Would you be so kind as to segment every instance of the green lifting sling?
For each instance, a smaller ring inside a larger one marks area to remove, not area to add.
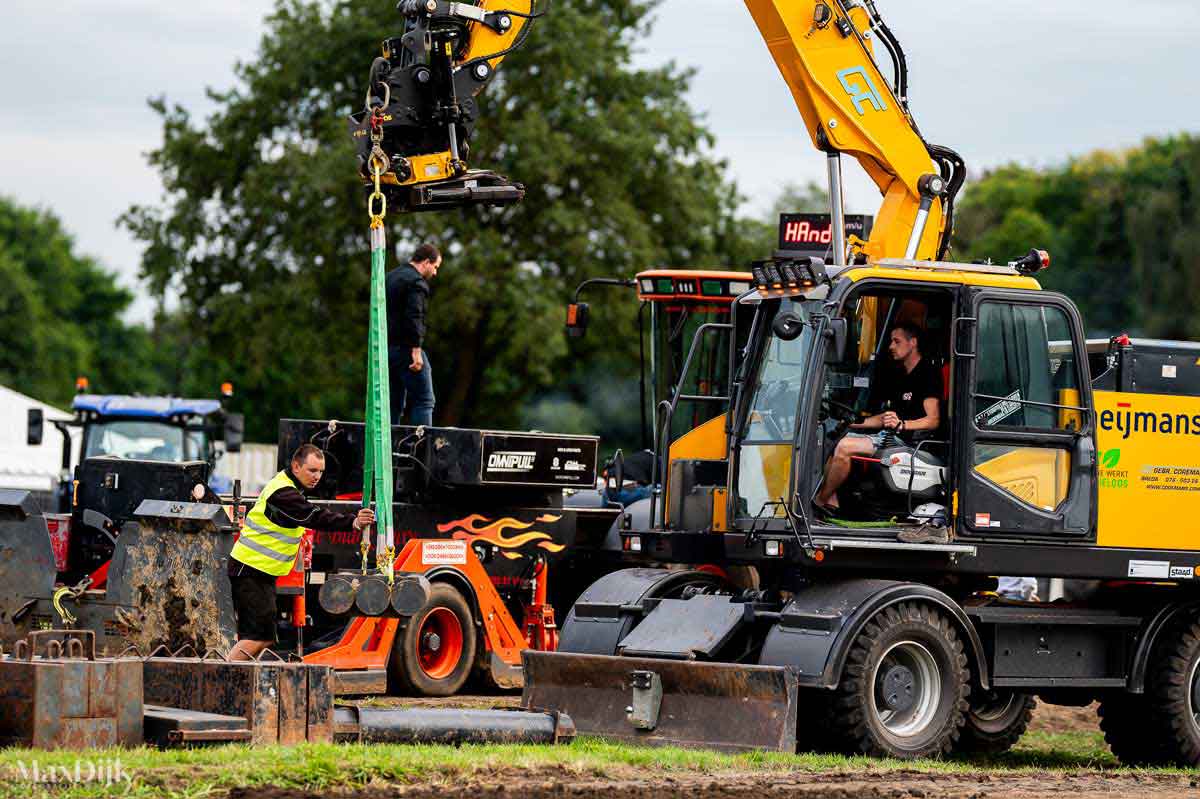
[[[394,554],[392,438],[388,353],[388,331],[386,297],[386,234],[381,217],[372,220],[371,235],[370,325],[369,334],[365,456],[364,454],[362,507],[369,508],[373,498],[376,503],[376,567],[392,581]],[[362,544],[363,571],[367,570],[369,539],[365,532]]]

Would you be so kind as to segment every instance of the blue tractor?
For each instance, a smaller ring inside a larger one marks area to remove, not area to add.
[[[242,415],[228,412],[220,400],[79,393],[73,400],[74,419],[52,422],[63,436],[63,475],[56,504],[59,513],[70,512],[72,501],[72,463],[71,428],[81,428],[80,463],[95,457],[102,457],[174,463],[203,462],[208,465],[208,485],[216,494],[230,493],[233,481],[215,473],[216,462],[224,452],[240,451],[244,426]],[[28,441],[31,445],[41,444],[45,419],[40,409],[29,409]],[[232,395],[232,386],[227,383],[221,389],[227,397]],[[86,380],[80,379],[79,388],[86,390]],[[217,446],[217,440],[224,440],[223,450]]]
[[[92,573],[110,559],[116,535],[144,499],[190,500],[206,486],[217,494],[230,494],[234,489],[231,479],[215,474],[216,461],[226,452],[237,452],[241,448],[244,424],[242,415],[226,411],[221,400],[88,394],[86,379],[76,383],[80,393],[73,399],[73,419],[52,422],[63,437],[62,474],[54,496],[43,507],[55,546],[59,579],[73,582]],[[45,422],[41,409],[29,409],[28,444],[41,445]],[[73,465],[72,427],[80,430],[79,461]],[[232,397],[232,385],[224,384],[222,394]]]

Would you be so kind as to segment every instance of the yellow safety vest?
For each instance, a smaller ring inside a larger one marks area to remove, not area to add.
[[[280,472],[265,485],[256,502],[246,517],[238,539],[231,552],[230,557],[246,565],[273,576],[284,576],[292,570],[304,532],[302,527],[284,527],[271,522],[266,515],[266,503],[275,492],[286,487],[296,487],[286,470]]]

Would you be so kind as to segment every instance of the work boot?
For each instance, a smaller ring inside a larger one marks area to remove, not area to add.
[[[900,542],[919,544],[945,544],[950,542],[950,530],[946,527],[933,525],[926,523],[914,529],[907,529],[898,533],[897,538]]]

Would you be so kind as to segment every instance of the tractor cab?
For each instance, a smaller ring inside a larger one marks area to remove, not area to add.
[[[71,503],[70,485],[74,447],[72,429],[79,430],[79,463],[98,457],[171,463],[200,462],[207,463],[210,487],[217,493],[227,493],[232,490],[231,480],[211,473],[223,452],[239,452],[242,443],[243,417],[226,411],[220,400],[130,395],[102,395],[86,393],[88,385],[86,378],[77,380],[78,393],[72,403],[74,418],[53,423],[63,437],[62,478],[59,494],[59,512],[69,512]],[[43,439],[44,419],[39,409],[30,409],[27,436],[30,445],[40,445]],[[232,396],[232,385],[227,383],[221,388],[225,396]]]
[[[724,435],[723,421],[728,407],[735,354],[748,340],[750,313],[736,314],[736,299],[751,289],[751,276],[748,272],[686,269],[657,269],[640,272],[634,279],[591,279],[581,284],[568,308],[567,329],[569,337],[583,337],[588,326],[589,306],[579,300],[586,288],[603,285],[636,289],[639,305],[641,447],[634,453],[615,452],[604,471],[607,481],[600,499],[627,506],[648,499],[653,486],[662,482],[655,453],[669,447],[698,428],[704,428],[708,437]],[[574,502],[587,501],[586,497],[575,497]]]
[[[239,452],[242,442],[243,416],[225,411],[221,400],[87,394],[87,380],[81,377],[73,403],[73,419],[52,422],[62,436],[62,472],[53,513],[46,513],[60,578],[72,583],[107,566],[121,529],[144,499],[194,499],[196,486],[206,484],[213,493],[228,494],[234,489],[230,478],[213,474],[217,460],[226,452]],[[30,445],[41,445],[44,434],[44,419],[39,409],[30,409],[26,436]],[[224,384],[222,394],[232,396],[232,385]]]

